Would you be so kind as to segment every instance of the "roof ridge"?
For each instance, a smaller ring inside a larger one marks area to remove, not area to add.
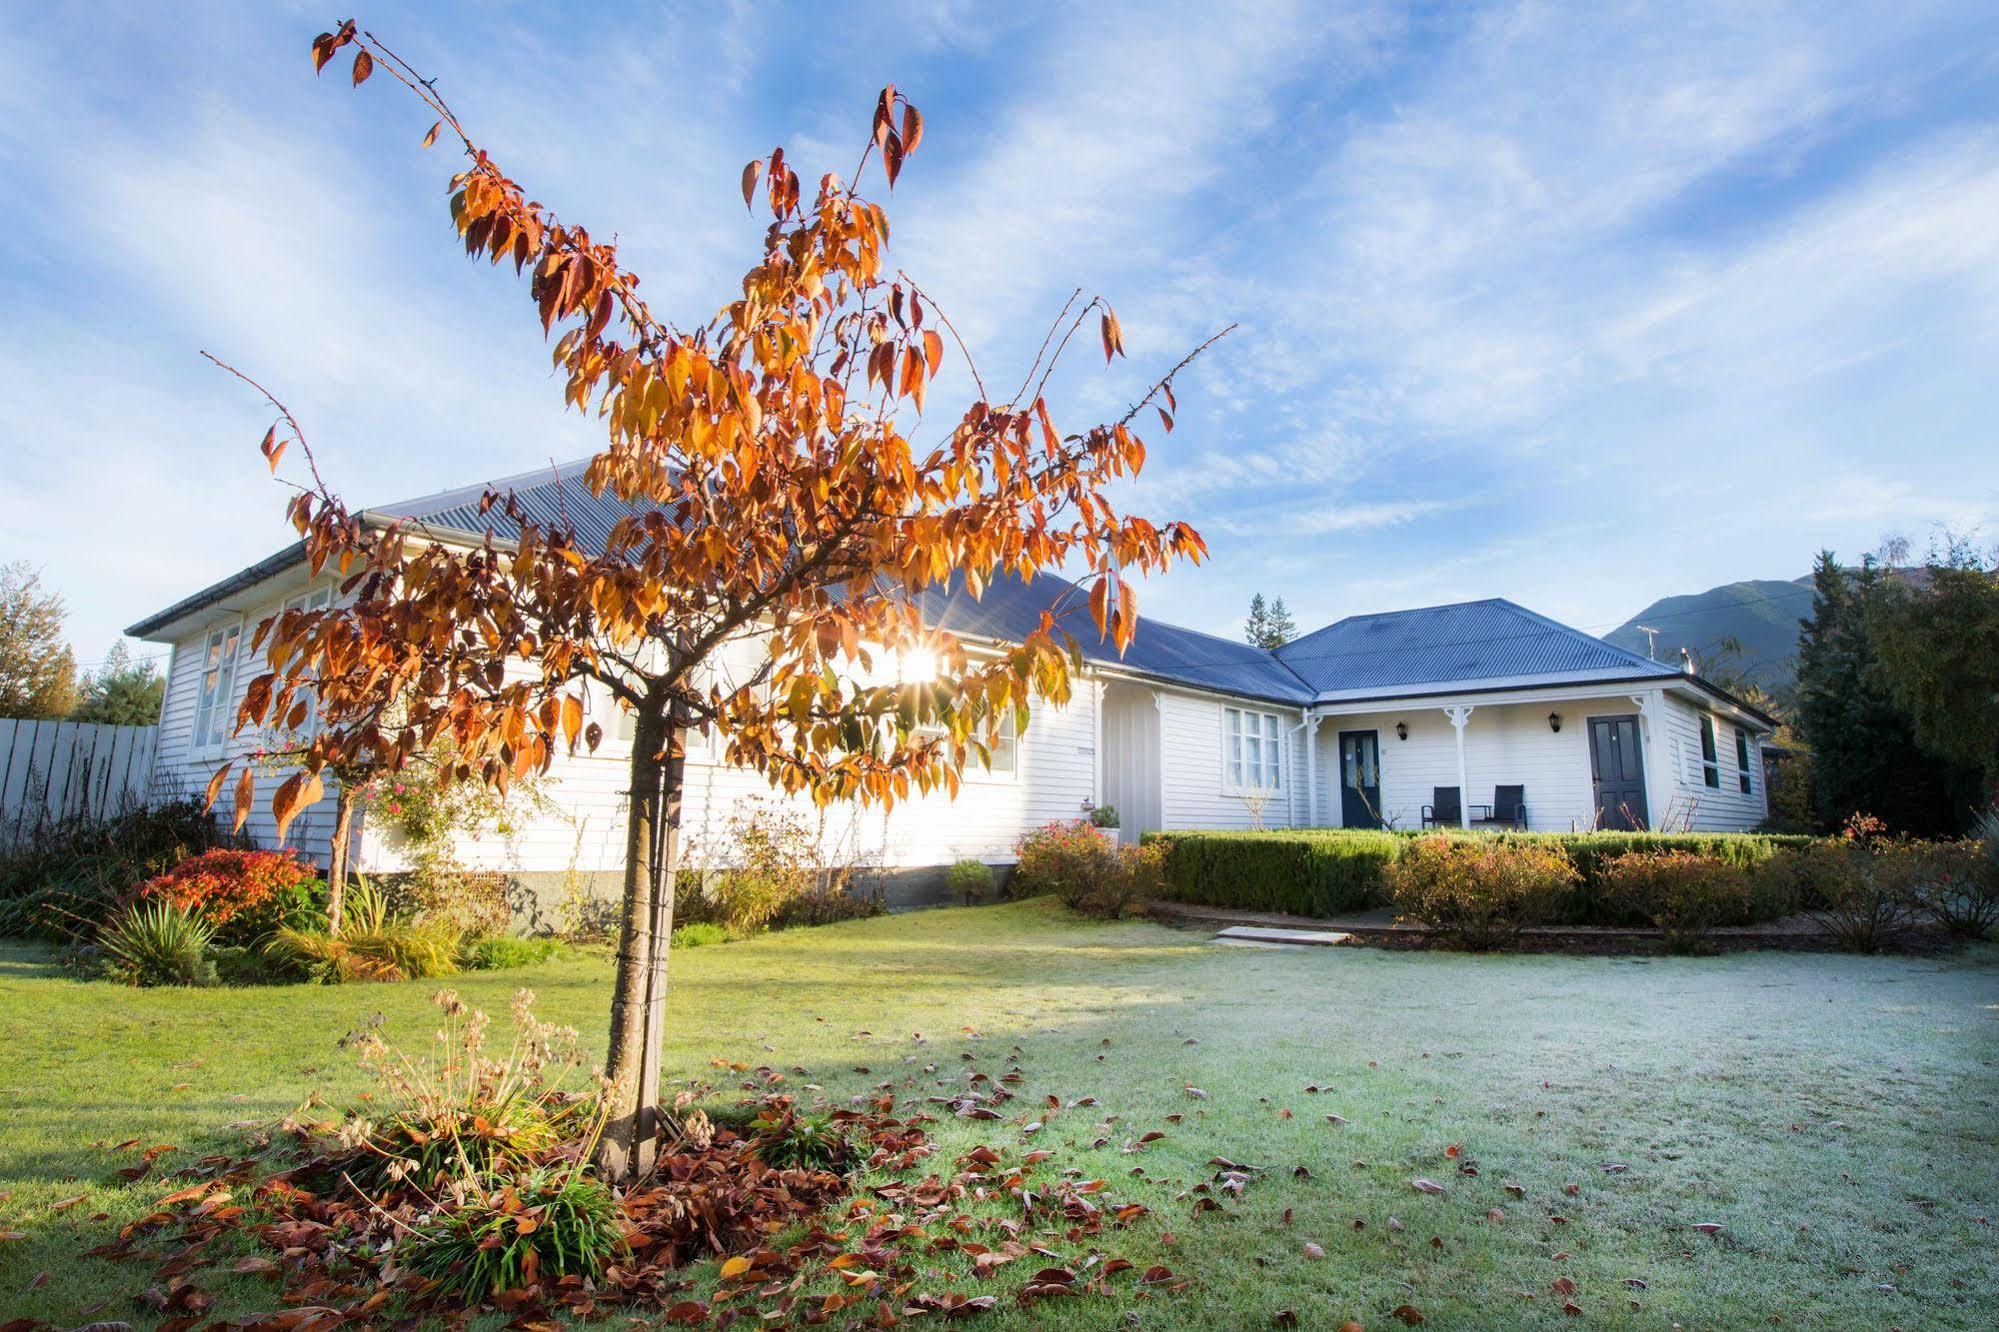
[[[1483,598],[1374,612],[1365,612],[1347,615],[1286,643],[1276,650],[1280,654],[1290,648],[1351,622],[1361,620],[1386,619],[1464,607],[1495,604],[1516,605],[1502,597]]]
[[[384,504],[367,506],[366,512],[394,512],[414,509],[420,505],[441,508],[452,507],[439,501],[451,500],[461,502],[465,499],[478,498],[491,491],[511,489],[519,483],[532,480],[543,483],[566,480],[578,470],[587,467],[595,455],[591,455],[558,463],[552,461],[521,472],[479,483],[446,488],[433,492]]]

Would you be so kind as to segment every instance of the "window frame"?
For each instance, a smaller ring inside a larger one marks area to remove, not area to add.
[[[1276,796],[1284,792],[1286,733],[1282,714],[1253,708],[1225,705],[1222,710],[1220,752],[1221,776],[1224,793],[1230,795],[1257,794]],[[1251,745],[1254,745],[1256,776],[1268,781],[1249,782],[1243,779],[1249,775]]]
[[[1023,771],[1024,733],[1018,730],[1015,716],[1009,707],[1001,720],[1001,735],[990,751],[996,758],[1004,746],[1010,746],[1011,766],[1003,770],[980,763],[975,754],[969,755],[963,773],[963,781],[993,784],[1018,784]],[[910,734],[914,740],[948,736],[948,729],[941,724],[920,725]]]
[[[239,615],[213,625],[203,634],[196,664],[195,705],[190,737],[190,751],[195,757],[210,758],[223,754],[234,731],[233,703],[244,643],[244,618]],[[211,654],[222,644],[229,643],[227,656],[211,666]],[[215,690],[211,693],[208,680],[212,669],[216,675]]]
[[[266,734],[290,739],[302,744],[309,744],[319,733],[320,720],[318,714],[316,693],[307,690],[304,700],[308,710],[305,720],[296,732],[287,732],[282,725],[282,718],[273,718],[264,728]],[[336,592],[334,584],[330,582],[308,588],[282,601],[279,614],[293,610],[322,610],[330,608]]]
[[[1751,763],[1754,750],[1749,738],[1749,733],[1747,728],[1738,724],[1733,727],[1735,735],[1739,791],[1745,795],[1753,794]]]
[[[1703,713],[1699,719],[1703,784],[1707,789],[1721,789],[1720,770],[1715,722],[1712,713]]]

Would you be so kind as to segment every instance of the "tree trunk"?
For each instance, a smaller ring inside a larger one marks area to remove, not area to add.
[[[684,751],[680,718],[663,716],[654,708],[641,708],[633,744],[623,906],[606,1069],[611,1106],[597,1161],[607,1178],[637,1180],[651,1170],[659,1137],[659,1074],[679,846],[680,805],[684,776]]]
[[[329,932],[337,935],[341,927],[344,903],[344,891],[349,867],[349,843],[352,826],[354,800],[348,781],[341,780],[336,795],[335,823],[329,846],[327,916]]]

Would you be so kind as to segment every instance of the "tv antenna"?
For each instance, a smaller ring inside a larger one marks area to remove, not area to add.
[[[1656,634],[1661,631],[1653,627],[1641,625],[1634,625],[1633,628],[1646,634],[1648,639],[1648,658],[1656,661]]]

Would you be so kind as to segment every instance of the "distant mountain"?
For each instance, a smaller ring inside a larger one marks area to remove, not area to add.
[[[1692,653],[1699,667],[1748,678],[1773,695],[1786,696],[1794,682],[1799,621],[1810,614],[1812,591],[1810,576],[1791,581],[1750,580],[1717,587],[1698,594],[1666,597],[1651,604],[1619,628],[1604,636],[1611,643],[1644,654],[1652,637],[1657,637],[1653,653],[1659,660],[1675,664],[1683,647]],[[1740,643],[1740,656],[1733,656],[1719,645],[1729,638]],[[1650,637],[1639,626],[1647,626],[1659,632]]]

